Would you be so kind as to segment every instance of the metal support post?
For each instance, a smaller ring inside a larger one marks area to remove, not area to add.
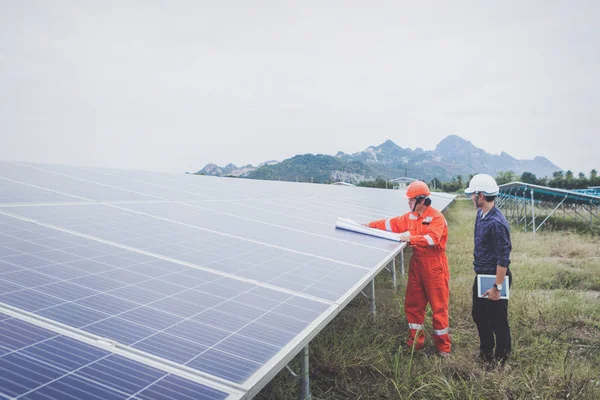
[[[549,213],[539,226],[536,228],[538,229],[549,219],[564,202],[568,197],[568,194],[553,210],[553,211]],[[535,230],[534,231],[535,233]]]
[[[393,257],[392,266],[392,285],[394,290],[396,290],[397,286],[396,271],[396,256]]]
[[[522,206],[523,205],[523,201],[520,197],[517,201],[517,207],[516,209],[518,217],[520,222],[519,225],[523,222],[523,219],[525,215],[525,213]]]
[[[300,353],[301,377],[300,384],[301,388],[300,393],[300,400],[307,400],[311,399],[310,386],[309,363],[309,354],[308,345],[302,349]]]
[[[518,198],[514,200],[514,214],[517,221],[517,225],[520,225],[520,223],[522,219],[520,210],[521,210],[520,204],[521,206],[521,200]]]
[[[590,211],[589,209],[591,216],[591,217],[595,217],[595,218],[600,220],[600,217],[597,215],[592,211],[592,207],[590,207]],[[593,223],[593,218],[591,218],[592,220]]]
[[[405,276],[405,268],[404,253],[404,249],[403,249],[400,254],[401,272],[402,277],[404,278]]]
[[[535,211],[534,192],[532,188],[530,191],[531,198],[531,202],[532,220],[532,226],[533,234],[535,237],[536,232],[535,217]]]
[[[577,205],[574,205],[573,210],[577,217],[578,217],[584,222],[586,222],[586,218],[577,211]]]
[[[522,201],[523,205],[523,215],[524,227],[526,233],[527,231],[527,212],[526,201],[524,197]],[[525,191],[524,194],[525,196]]]
[[[369,301],[370,299],[370,311],[373,317],[375,317],[376,313],[375,291],[375,279],[373,278],[370,285],[371,287]]]

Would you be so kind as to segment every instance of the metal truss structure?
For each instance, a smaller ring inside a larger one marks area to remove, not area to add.
[[[531,230],[535,234],[551,217],[578,222],[590,225],[600,223],[600,197],[564,190],[518,182],[501,185],[496,203],[497,207],[501,209],[506,218],[523,227],[526,231]]]

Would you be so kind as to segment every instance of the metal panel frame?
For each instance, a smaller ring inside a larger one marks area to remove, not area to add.
[[[596,219],[600,220],[598,213],[600,209],[600,197],[593,196],[572,191],[518,182],[501,185],[497,203],[498,208],[502,209],[506,217],[516,222],[517,226],[522,225],[526,232],[530,226],[534,236],[539,229],[553,216],[558,216],[557,210],[562,209],[565,218],[569,215],[576,220],[580,219],[583,223],[592,225]],[[545,217],[541,223],[537,224],[537,216],[545,216],[539,212],[546,212]],[[581,214],[588,212],[589,218]],[[530,214],[528,219],[528,206]]]

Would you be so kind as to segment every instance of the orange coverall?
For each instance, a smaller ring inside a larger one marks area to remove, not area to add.
[[[431,305],[433,316],[434,342],[439,352],[450,352],[451,347],[450,338],[448,333],[449,273],[448,262],[445,252],[448,233],[447,223],[444,216],[439,212],[430,206],[420,215],[416,212],[410,212],[394,218],[376,221],[369,223],[370,227],[398,233],[410,231],[410,245],[414,251],[409,266],[409,273],[405,303],[405,312],[410,331],[407,342],[407,346],[413,346],[417,332],[420,332],[416,340],[415,349],[423,349],[424,343],[423,324],[426,312],[427,302]]]

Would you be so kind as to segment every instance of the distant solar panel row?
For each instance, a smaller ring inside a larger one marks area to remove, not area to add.
[[[1,303],[84,334],[117,341],[120,345],[196,372],[218,386],[217,393],[240,390],[252,396],[385,265],[400,248],[396,243],[332,229],[336,216],[347,216],[360,221],[381,218],[406,211],[402,193],[354,188],[149,173],[64,166],[0,162],[0,188],[7,188],[0,198],[0,301]],[[433,199],[443,209],[453,198],[444,194]],[[15,396],[0,387],[0,395]],[[120,387],[108,385],[109,389],[119,392]]]

